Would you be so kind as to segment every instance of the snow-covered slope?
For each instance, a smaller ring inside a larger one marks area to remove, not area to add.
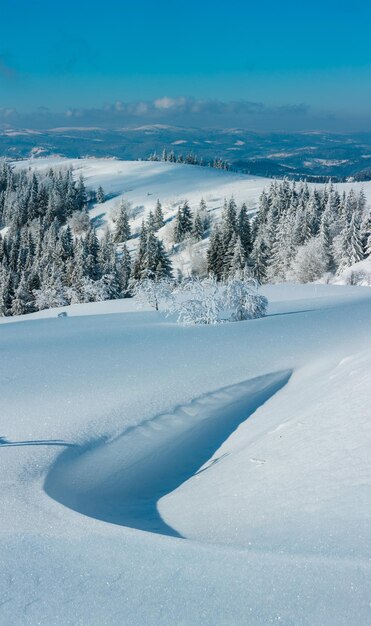
[[[102,185],[106,195],[106,202],[90,206],[90,216],[99,234],[103,234],[106,225],[114,228],[113,220],[123,199],[131,206],[130,220],[133,237],[128,243],[129,249],[135,252],[138,240],[134,235],[139,234],[142,221],[156,205],[158,198],[162,203],[166,225],[158,232],[168,252],[173,252],[173,228],[172,221],[179,207],[186,199],[194,212],[198,209],[201,199],[204,199],[212,223],[220,219],[224,200],[234,197],[239,206],[244,202],[252,214],[256,210],[261,192],[272,183],[272,179],[250,176],[207,167],[162,162],[140,161],[122,161],[114,159],[70,159],[55,157],[49,158],[38,158],[14,162],[15,167],[42,170],[50,168],[57,169],[72,166],[76,177],[83,175],[88,188],[95,190]],[[205,269],[206,252],[209,241],[208,237],[197,243],[191,240],[176,249],[171,259],[174,269],[180,269],[185,276],[193,269],[202,273]],[[334,185],[342,192],[348,192],[352,188],[357,192],[363,189],[368,205],[371,206],[371,181],[361,183],[343,183]]]
[[[158,198],[164,206],[165,217],[172,216],[180,203],[187,199],[192,207],[196,208],[203,197],[210,209],[216,210],[222,207],[224,199],[234,195],[238,203],[247,202],[250,209],[254,208],[262,189],[270,183],[270,179],[242,175],[212,168],[163,162],[139,161],[122,161],[114,159],[68,159],[55,157],[35,159],[15,162],[16,167],[28,167],[37,169],[60,168],[72,166],[77,176],[82,173],[89,188],[96,189],[100,184],[108,197],[106,203],[96,205],[91,212],[91,217],[103,216],[103,221],[109,219],[112,209],[120,204],[123,197],[135,207],[144,207],[144,213],[139,216],[138,223],[149,210],[154,209]]]
[[[350,285],[354,284],[371,287],[371,258],[370,256],[365,259],[359,262],[354,264],[350,267],[344,270],[340,275],[336,277],[335,282],[338,284],[346,284]]]
[[[250,211],[255,209],[261,192],[271,183],[272,179],[245,175],[212,168],[164,162],[138,161],[122,161],[114,159],[70,159],[55,157],[39,158],[14,162],[15,167],[38,169],[73,167],[77,176],[82,173],[89,188],[96,189],[100,184],[108,197],[106,203],[96,205],[91,212],[92,218],[99,218],[98,224],[109,222],[112,210],[125,198],[135,207],[143,207],[144,212],[138,215],[135,225],[139,225],[143,215],[154,209],[158,198],[163,203],[166,218],[172,217],[180,203],[187,199],[193,209],[197,208],[202,197],[206,201],[208,209],[217,216],[225,198],[229,199],[233,195],[238,204],[245,202]],[[371,181],[361,183],[342,183],[334,185],[341,191],[353,188],[357,191],[363,188],[367,199],[371,205]]]
[[[1,515],[0,624],[271,624],[366,624],[369,618],[371,484],[370,445],[371,292],[367,289],[333,286],[287,286],[265,287],[271,304],[267,318],[212,327],[181,327],[151,311],[134,312],[132,300],[67,307],[69,317],[58,319],[56,309],[21,318],[3,319],[0,325],[0,386],[1,400],[0,437]]]

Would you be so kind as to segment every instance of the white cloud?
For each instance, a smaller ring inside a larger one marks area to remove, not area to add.
[[[155,100],[154,101],[153,103],[156,109],[163,109],[167,110],[171,109],[184,107],[186,103],[186,98],[183,97],[174,99],[166,96],[163,97]]]

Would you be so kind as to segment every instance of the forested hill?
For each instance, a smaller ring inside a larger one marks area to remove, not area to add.
[[[3,162],[0,172],[0,310],[2,315],[15,315],[67,304],[129,297],[135,287],[134,283],[144,279],[181,281],[189,275],[213,276],[220,281],[230,280],[236,273],[247,273],[261,283],[293,280],[297,282],[329,281],[369,256],[371,251],[371,223],[367,197],[361,187],[291,183],[287,180],[271,182],[190,165],[159,163],[136,164],[130,178],[122,172],[114,177],[112,173],[125,164],[114,161],[104,162],[106,173],[89,179],[89,168],[74,170],[71,163],[61,161],[58,167],[47,167],[47,160],[43,167],[24,168]],[[148,206],[136,205],[129,199],[136,181],[135,194],[146,194]],[[359,283],[362,273],[354,271],[350,280]],[[111,193],[118,185],[128,193]],[[158,195],[148,191],[152,186]],[[189,193],[190,201],[182,193]]]

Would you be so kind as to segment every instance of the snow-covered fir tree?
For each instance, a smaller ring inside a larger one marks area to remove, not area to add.
[[[165,222],[164,220],[164,216],[161,203],[160,200],[157,200],[154,215],[154,226],[156,231],[160,229],[164,226]]]
[[[194,217],[192,228],[192,234],[193,238],[197,241],[201,241],[203,237],[204,233],[204,225],[201,217],[200,212],[197,212]]]
[[[128,210],[126,205],[123,201],[119,208],[119,212],[115,223],[114,240],[118,243],[126,242],[130,238],[131,234],[131,230],[129,221]]]
[[[155,231],[153,226],[153,222],[150,218],[146,224],[143,220],[141,229],[137,254],[133,267],[132,276],[132,280],[142,280],[146,278],[156,280],[160,278],[172,278],[172,264],[165,250],[163,242],[155,235]]]
[[[183,241],[186,237],[192,233],[193,223],[193,217],[192,212],[187,201],[185,201],[181,207],[179,207],[175,218],[174,229],[174,242],[179,243]]]
[[[102,186],[99,186],[97,190],[96,197],[96,202],[100,204],[105,202],[105,195]]]

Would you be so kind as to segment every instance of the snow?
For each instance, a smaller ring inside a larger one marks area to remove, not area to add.
[[[233,194],[238,204],[246,201],[250,210],[255,207],[261,192],[266,185],[270,183],[269,179],[243,175],[207,167],[162,162],[142,161],[122,161],[114,159],[92,159],[41,158],[14,162],[15,166],[41,170],[72,166],[78,175],[82,173],[89,188],[97,189],[100,184],[109,198],[104,204],[97,204],[91,212],[91,217],[103,216],[109,223],[111,211],[120,205],[123,197],[134,206],[143,207],[144,211],[137,220],[137,226],[141,222],[143,215],[154,209],[158,198],[164,206],[166,218],[173,217],[179,204],[187,199],[192,208],[197,208],[201,199],[205,199],[210,210],[221,209],[225,198],[230,198]]]
[[[322,159],[318,158],[313,160],[316,162],[322,165],[330,167],[333,166],[343,165],[344,164],[349,163],[349,159]]]
[[[261,192],[271,184],[272,179],[247,175],[206,167],[164,162],[142,161],[121,161],[113,158],[101,159],[90,158],[86,159],[71,159],[56,157],[46,157],[13,162],[15,167],[42,170],[50,168],[64,168],[72,165],[77,176],[82,173],[89,188],[96,189],[101,185],[109,199],[104,203],[95,205],[91,212],[91,218],[97,218],[99,224],[111,223],[111,212],[119,206],[123,198],[127,200],[135,207],[143,207],[143,211],[134,222],[134,226],[139,227],[142,219],[150,210],[154,210],[158,198],[163,205],[166,219],[173,218],[180,203],[187,199],[192,209],[197,209],[202,197],[205,201],[212,216],[218,217],[225,199],[233,196],[238,204],[245,202],[250,211],[255,211]],[[357,193],[363,188],[368,203],[371,204],[371,181],[364,182],[340,183],[335,185],[339,192],[348,191],[353,187]],[[321,183],[308,185],[322,187]]]
[[[337,284],[356,284],[362,286],[371,286],[371,258],[370,256],[365,259],[354,264],[350,267],[345,269],[342,273],[333,280]]]
[[[0,623],[53,625],[100,624],[242,624],[333,625],[366,624],[369,618],[371,483],[370,392],[371,344],[371,290],[347,286],[354,272],[371,277],[370,261],[365,260],[338,276],[336,285],[266,285],[261,291],[270,301],[267,318],[210,327],[183,327],[149,307],[138,311],[134,299],[66,306],[19,317],[0,318],[0,438],[1,514]],[[224,199],[233,196],[253,212],[261,192],[272,180],[201,167],[157,162],[126,162],[113,159],[67,159],[55,157],[16,162],[15,167],[48,168],[73,166],[77,176],[82,172],[89,188],[103,187],[108,200],[92,208],[91,215],[102,228],[123,198],[142,209],[134,220],[134,229],[160,198],[168,221],[186,198],[194,210],[203,196],[212,215],[219,216]],[[205,240],[178,254],[178,264],[186,269],[190,257],[205,254]],[[371,183],[338,183],[339,190],[362,187],[371,202]]]
[[[210,327],[182,327],[155,311],[136,311],[132,300],[75,305],[0,321],[0,391],[2,403],[0,426],[1,526],[0,623],[9,624],[258,624],[333,625],[367,624],[369,615],[371,484],[370,444],[371,290],[359,287],[285,284],[262,289],[270,302],[267,318]],[[60,309],[68,313],[68,318],[57,318]]]
[[[93,158],[81,159],[69,159],[58,157],[45,157],[13,162],[15,168],[29,168],[39,170],[73,167],[76,178],[82,172],[88,187],[96,190],[101,184],[106,196],[106,202],[94,205],[90,210],[90,216],[97,229],[98,236],[102,235],[106,226],[114,227],[113,218],[123,200],[128,201],[132,208],[131,227],[133,236],[139,233],[142,221],[150,211],[154,211],[158,198],[162,204],[166,224],[158,233],[169,253],[173,249],[172,222],[179,207],[186,199],[194,212],[198,209],[201,199],[205,200],[212,223],[220,218],[225,199],[235,198],[238,205],[245,204],[252,215],[256,210],[261,192],[272,184],[272,179],[247,175],[206,167],[165,162],[139,161],[121,161],[114,158],[98,159]],[[189,274],[192,268],[199,267],[204,268],[208,238],[198,242],[186,242],[177,248],[171,259],[175,270],[179,269],[185,276]],[[342,183],[334,185],[341,193],[352,188],[357,192],[363,189],[367,204],[371,207],[371,181],[364,182]],[[127,243],[130,251],[135,250],[138,241],[135,237]],[[310,187],[321,187],[321,184],[309,184]]]

